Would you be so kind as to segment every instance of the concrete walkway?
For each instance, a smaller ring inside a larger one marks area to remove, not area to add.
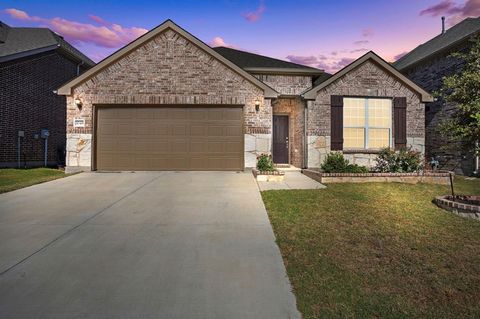
[[[285,172],[284,181],[280,182],[257,182],[258,186],[261,191],[274,190],[281,190],[304,189],[317,189],[326,188],[326,186],[302,174],[300,170],[288,170],[288,169],[283,171]]]
[[[215,172],[142,172],[136,173],[85,173],[0,195],[0,318],[296,318],[300,317],[262,200],[251,173]]]

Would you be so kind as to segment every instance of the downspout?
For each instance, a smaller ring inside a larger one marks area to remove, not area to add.
[[[308,116],[308,101],[305,101],[304,114],[304,137],[303,135],[304,141],[304,150],[303,168],[308,168],[308,138],[307,134]]]
[[[84,63],[84,61],[81,61],[81,63],[77,64],[77,73],[76,71],[77,74],[75,75],[79,76],[80,74],[80,68]]]
[[[480,155],[477,151],[475,156],[475,169],[474,174],[476,175],[480,175]],[[475,144],[477,150],[479,149],[479,143],[478,140]]]

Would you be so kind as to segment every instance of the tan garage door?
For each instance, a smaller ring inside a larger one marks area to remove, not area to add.
[[[127,106],[112,107],[99,107],[97,112],[96,139],[96,169],[101,170],[243,170],[243,112],[241,107],[153,107]]]

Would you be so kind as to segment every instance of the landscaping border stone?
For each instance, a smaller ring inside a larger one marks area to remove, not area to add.
[[[303,169],[302,173],[311,178],[321,183],[358,183],[381,182],[391,182],[415,184],[420,183],[425,183],[447,185],[450,183],[449,177],[451,172],[439,172],[427,171],[411,173],[332,173],[323,173],[315,170],[307,169]]]
[[[472,218],[480,221],[480,205],[474,205],[463,203],[458,201],[454,201],[451,195],[447,195],[445,196],[438,196],[434,199],[434,203],[441,208],[454,213],[462,217]],[[480,200],[480,196],[466,196],[476,200]]]
[[[285,173],[282,171],[275,170],[273,171],[260,171],[256,169],[253,169],[252,172],[257,181],[268,181],[266,182],[274,181],[276,182],[283,181]]]

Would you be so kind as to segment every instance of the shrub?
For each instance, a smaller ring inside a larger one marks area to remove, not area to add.
[[[257,157],[257,169],[260,171],[272,171],[274,170],[274,166],[271,155],[263,154],[262,154]]]
[[[383,148],[380,153],[376,159],[376,164],[374,170],[378,172],[390,172],[395,173],[410,172],[414,172],[418,171],[422,169],[422,154],[409,148],[403,148],[397,151],[395,151],[389,148]]]
[[[326,155],[328,156],[324,160],[321,166],[322,171],[328,173],[365,173],[369,171],[366,167],[355,164],[350,164],[348,160],[344,158],[343,154],[340,152],[332,152]]]

